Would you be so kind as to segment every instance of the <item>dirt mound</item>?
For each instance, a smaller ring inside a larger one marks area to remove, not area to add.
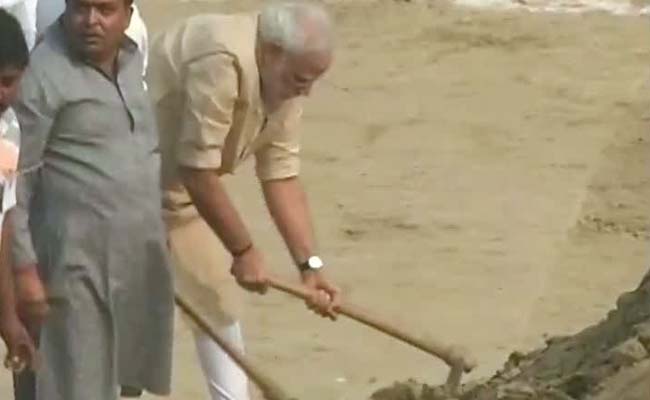
[[[467,383],[462,389],[457,400],[578,400],[587,399],[610,400],[638,400],[650,398],[650,293],[650,272],[636,290],[619,296],[615,310],[609,312],[605,320],[572,336],[547,339],[547,347],[526,354],[512,353],[504,366],[496,375],[485,381]],[[447,400],[441,387],[434,387],[411,381],[397,384],[372,394],[372,400]]]

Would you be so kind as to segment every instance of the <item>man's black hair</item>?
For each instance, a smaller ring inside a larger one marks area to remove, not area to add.
[[[16,18],[5,10],[0,8],[0,69],[12,67],[12,68],[23,69],[28,65],[29,59],[29,52],[23,32],[19,22]]]

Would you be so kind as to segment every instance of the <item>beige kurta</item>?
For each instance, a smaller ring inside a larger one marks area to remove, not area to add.
[[[239,311],[238,288],[229,272],[230,259],[217,237],[200,217],[178,175],[179,166],[215,170],[222,174],[231,174],[248,157],[255,156],[257,177],[262,181],[295,177],[299,172],[299,136],[296,128],[300,119],[301,108],[297,100],[288,101],[271,114],[265,112],[260,94],[260,79],[255,56],[257,25],[257,16],[247,15],[206,15],[191,17],[172,27],[153,40],[148,75],[149,90],[156,110],[161,138],[163,201],[171,251],[176,265],[177,290],[191,299],[196,306],[216,319],[235,320]]]

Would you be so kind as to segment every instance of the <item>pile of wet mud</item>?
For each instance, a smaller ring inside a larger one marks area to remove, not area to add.
[[[546,347],[527,353],[512,353],[502,369],[492,377],[483,381],[466,383],[454,399],[461,400],[631,400],[650,399],[650,272],[635,291],[626,293],[619,297],[615,308],[599,323],[571,336],[550,338],[546,342]],[[432,386],[408,380],[380,390],[372,395],[371,400],[436,400],[451,399],[444,392],[444,387]]]

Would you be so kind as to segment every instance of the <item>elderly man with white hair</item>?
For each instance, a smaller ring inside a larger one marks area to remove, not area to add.
[[[202,15],[189,18],[170,28],[154,39],[151,47],[148,84],[155,108],[161,137],[163,204],[170,248],[176,267],[176,290],[189,299],[198,310],[209,315],[221,334],[235,346],[243,350],[243,342],[239,325],[238,288],[235,282],[247,290],[264,293],[268,285],[267,267],[262,252],[250,234],[222,182],[223,175],[231,174],[249,157],[255,157],[257,174],[270,213],[291,254],[303,283],[312,295],[308,307],[324,316],[334,318],[340,291],[324,277],[323,262],[318,255],[307,200],[299,179],[299,126],[302,98],[309,95],[313,84],[329,69],[333,55],[333,28],[326,12],[318,4],[283,2],[266,5],[258,14]],[[212,341],[197,331],[195,335],[198,352],[213,400],[248,400],[247,381],[244,375]]]

